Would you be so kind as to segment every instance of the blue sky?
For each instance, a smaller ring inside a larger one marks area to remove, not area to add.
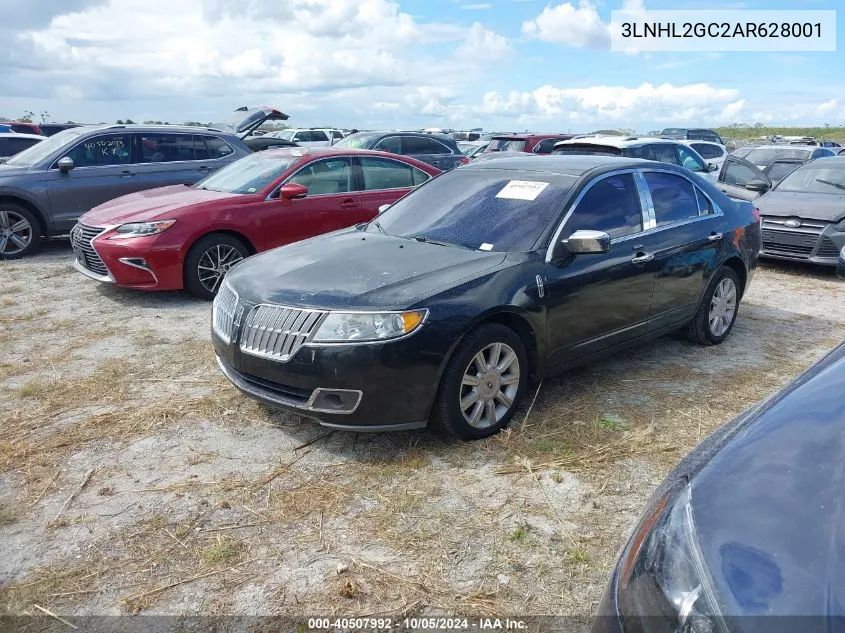
[[[119,119],[212,120],[241,104],[270,103],[288,112],[294,125],[333,125],[358,128],[446,126],[509,130],[587,131],[601,127],[624,127],[643,131],[670,125],[716,125],[734,122],[781,124],[845,124],[842,53],[613,53],[602,36],[612,10],[621,8],[674,9],[836,9],[836,2],[826,0],[721,2],[645,0],[227,0],[32,0],[6,16],[0,35],[9,45],[0,56],[0,73],[4,78],[0,114],[17,117],[25,110],[50,112],[51,119],[95,122]]]

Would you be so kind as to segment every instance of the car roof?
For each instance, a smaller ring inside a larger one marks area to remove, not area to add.
[[[751,151],[760,149],[771,150],[794,149],[805,149],[809,151],[820,148],[816,146],[802,145],[778,144],[772,144],[770,145],[762,145],[753,147]]]
[[[367,131],[369,132],[360,131],[350,136],[386,137],[389,136],[410,136],[428,138],[434,138],[440,140],[445,140],[455,142],[455,139],[445,134],[421,132],[415,131],[394,130],[390,131]]]
[[[391,159],[416,165],[424,165],[429,168],[433,167],[421,162],[409,156],[399,155],[382,151],[374,150],[343,148],[337,148],[330,146],[307,147],[303,146],[291,146],[264,150],[260,152],[260,156],[289,156],[317,158],[324,156],[343,155],[375,156],[379,157]]]
[[[4,132],[0,132],[0,138],[17,138],[32,139],[43,140],[49,137],[39,135],[26,133]]]
[[[683,144],[690,145],[694,143],[697,144],[705,144],[723,148],[725,147],[723,145],[714,141],[710,141],[694,139],[681,139],[677,141]]]
[[[651,137],[643,137],[629,136],[625,137],[611,136],[597,136],[599,137],[577,138],[560,141],[554,145],[559,146],[588,144],[593,145],[601,145],[609,147],[624,148],[645,144],[653,144],[657,143],[670,144],[680,144],[680,140]]]
[[[494,135],[492,139],[533,139],[537,138],[541,139],[558,137],[563,136],[572,136],[572,134],[564,133],[503,133]]]
[[[475,161],[460,167],[461,170],[487,169],[493,169],[546,172],[559,175],[579,176],[589,171],[604,167],[608,170],[641,167],[656,167],[655,161],[623,157],[591,155],[541,155],[526,153],[512,153],[508,152],[501,156],[492,157],[482,161]],[[665,166],[675,167],[666,163],[659,163],[660,168]]]
[[[199,126],[142,124],[111,124],[107,125],[85,125],[68,129],[89,131],[90,132],[125,129],[132,132],[185,133],[209,133],[220,134],[230,136],[236,136],[233,132],[212,127]]]

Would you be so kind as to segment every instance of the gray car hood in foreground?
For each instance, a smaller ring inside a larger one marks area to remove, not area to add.
[[[776,189],[760,197],[755,204],[763,216],[789,217],[797,217],[835,223],[845,217],[845,192],[837,194],[777,191]]]

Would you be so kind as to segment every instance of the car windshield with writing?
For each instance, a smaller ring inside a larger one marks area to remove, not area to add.
[[[249,156],[230,164],[195,184],[194,186],[199,189],[238,194],[251,194],[259,191],[281,176],[298,158],[290,155],[267,155],[263,153]]]
[[[75,128],[60,132],[37,144],[19,153],[13,157],[7,160],[6,164],[10,165],[25,166],[31,166],[41,162],[66,145],[68,146],[86,131],[82,128]]]
[[[502,252],[531,250],[559,211],[566,195],[576,181],[575,177],[543,173],[493,169],[467,171],[456,170],[445,173],[436,179],[436,186],[424,185],[396,203],[371,224],[368,230],[410,239],[476,250]]]
[[[842,195],[845,191],[845,165],[825,161],[817,163],[814,161],[805,165],[786,176],[780,183],[776,191],[786,191]]]

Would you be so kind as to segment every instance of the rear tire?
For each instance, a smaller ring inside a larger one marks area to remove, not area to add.
[[[39,222],[32,212],[22,206],[12,203],[0,202],[0,259],[15,259],[31,255],[40,250],[41,242],[41,228]]]
[[[435,419],[445,431],[463,440],[474,440],[489,437],[501,431],[510,422],[524,395],[528,380],[528,364],[525,349],[519,336],[512,330],[500,324],[488,323],[473,330],[459,343],[448,363],[440,384],[435,401],[434,412]]]
[[[204,299],[213,299],[219,289],[226,272],[234,265],[250,255],[250,251],[242,241],[230,235],[219,233],[214,233],[201,238],[192,246],[185,260],[184,271],[184,286],[189,293]]]
[[[707,287],[695,316],[687,327],[687,336],[690,341],[702,345],[716,345],[722,343],[732,330],[738,313],[740,297],[740,283],[736,272],[728,266],[721,266],[714,274]]]

